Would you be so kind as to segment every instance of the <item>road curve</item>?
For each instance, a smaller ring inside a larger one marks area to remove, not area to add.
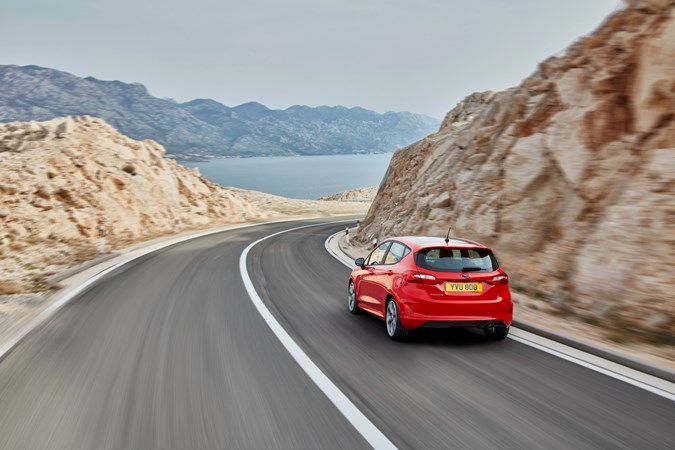
[[[0,362],[0,449],[82,448],[369,448],[363,439],[294,362],[257,313],[246,293],[238,269],[239,256],[248,243],[268,234],[296,225],[291,222],[230,231],[182,243],[145,257],[108,276],[60,310],[45,326],[33,332]]]
[[[396,343],[387,339],[383,322],[368,315],[354,316],[347,312],[347,282],[349,269],[325,253],[325,238],[343,227],[333,225],[303,229],[279,235],[262,242],[251,251],[248,266],[257,291],[278,319],[315,362],[399,448],[627,448],[671,448],[675,437],[675,403],[651,393],[509,339],[494,344],[477,334],[461,330],[419,330],[408,343]]]
[[[367,443],[301,370],[271,332],[248,298],[238,268],[239,255],[249,243],[270,234],[310,222],[296,222],[233,230],[179,244],[140,259],[111,274],[72,301],[0,361],[0,448],[368,448]],[[345,224],[298,229],[261,242],[250,251],[247,267],[256,289],[269,309],[310,357],[383,433],[400,448],[670,448],[675,436],[675,403],[511,340],[494,344],[472,333],[433,331],[416,333],[407,345],[388,341],[382,322],[367,316],[352,316],[346,312],[346,282],[348,269],[325,252],[324,239]]]

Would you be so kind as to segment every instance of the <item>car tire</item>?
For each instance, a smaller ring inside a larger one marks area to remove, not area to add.
[[[386,306],[385,320],[388,337],[395,341],[405,341],[409,335],[409,330],[403,327],[400,321],[400,316],[397,304],[394,299],[390,298]]]
[[[350,280],[348,291],[348,309],[351,314],[357,315],[362,313],[362,311],[358,305],[358,300],[356,296],[355,288],[354,283]]]
[[[510,328],[511,327],[505,327],[501,326],[503,327],[496,327],[492,333],[488,332],[486,328],[484,331],[485,336],[489,339],[495,341],[500,341],[505,339],[508,335]]]

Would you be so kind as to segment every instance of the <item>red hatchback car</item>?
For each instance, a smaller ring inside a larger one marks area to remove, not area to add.
[[[406,340],[409,330],[422,327],[431,328],[444,328],[461,327],[482,329],[486,336],[497,341],[506,338],[512,321],[513,307],[507,274],[501,269],[492,251],[483,245],[467,240],[426,237],[396,237],[384,241],[365,258],[358,258],[355,262],[357,266],[351,273],[349,283],[349,311],[354,314],[364,311],[385,320],[388,336],[395,340]]]

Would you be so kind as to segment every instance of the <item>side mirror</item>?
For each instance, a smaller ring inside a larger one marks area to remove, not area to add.
[[[355,260],[355,264],[360,267],[362,268],[360,269],[365,269],[365,259],[363,258],[358,258]]]

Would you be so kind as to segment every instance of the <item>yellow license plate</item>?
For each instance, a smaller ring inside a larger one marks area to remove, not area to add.
[[[482,283],[452,282],[445,282],[445,292],[482,292],[483,288]]]

